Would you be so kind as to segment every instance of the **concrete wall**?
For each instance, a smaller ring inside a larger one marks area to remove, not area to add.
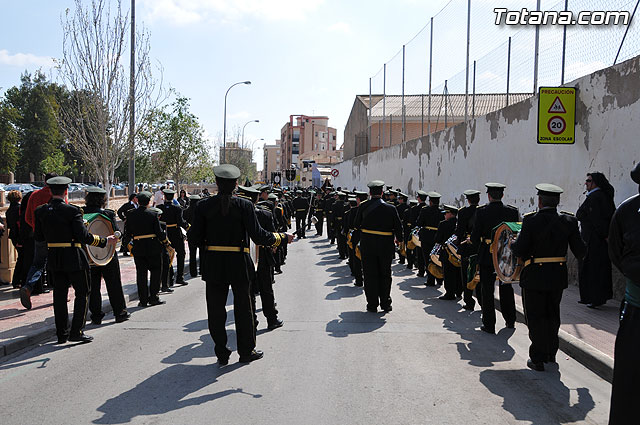
[[[628,197],[637,193],[637,186],[630,180],[629,171],[640,159],[640,56],[628,61],[581,78],[567,85],[577,87],[576,124],[576,143],[572,145],[537,145],[536,140],[537,114],[537,96],[503,109],[430,135],[348,160],[335,166],[341,172],[334,182],[338,186],[365,188],[369,180],[380,179],[413,195],[418,189],[439,191],[443,196],[442,202],[462,205],[464,189],[482,189],[485,182],[493,181],[506,183],[505,201],[518,207],[522,213],[535,210],[537,201],[534,185],[540,182],[554,183],[564,188],[560,209],[574,212],[583,200],[585,174],[590,171],[602,171],[616,188],[615,203],[619,203]]]

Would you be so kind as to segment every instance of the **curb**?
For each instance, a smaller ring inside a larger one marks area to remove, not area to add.
[[[28,336],[21,337],[6,343],[0,346],[0,360],[4,357],[10,355],[26,348],[32,348],[36,345],[43,343],[50,340],[56,336],[55,325],[41,329]],[[130,307],[131,302],[138,300],[137,290],[135,289],[135,281],[123,284],[123,291],[126,285],[133,284],[133,292],[124,294],[126,307]],[[103,310],[104,314],[112,312],[112,308],[109,302],[108,297],[104,297],[103,302]]]
[[[603,379],[612,384],[613,375],[614,359],[605,354],[576,337],[561,329],[558,334],[559,340],[559,349],[567,355],[577,361]],[[522,308],[516,303],[516,315],[517,321],[526,324],[524,313]],[[494,301],[497,310],[501,310],[499,299],[495,296]]]

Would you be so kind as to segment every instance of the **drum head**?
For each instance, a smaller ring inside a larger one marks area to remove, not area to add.
[[[434,263],[430,263],[427,268],[430,274],[439,279],[440,279],[444,278],[444,274],[442,268]]]
[[[110,262],[115,252],[116,248],[114,245],[108,245],[103,248],[88,245],[84,245],[87,254],[92,265],[104,266]],[[114,234],[114,230],[111,221],[98,214],[87,226],[89,233],[103,237],[106,237]]]
[[[419,237],[418,231],[417,229],[413,231],[411,235],[411,240],[415,247],[421,247],[421,243]]]
[[[503,223],[496,228],[491,249],[492,257],[495,270],[498,278],[505,283],[513,283],[519,281],[519,277],[522,267],[522,263],[513,253],[511,249],[511,241],[518,234],[521,225],[518,223]]]

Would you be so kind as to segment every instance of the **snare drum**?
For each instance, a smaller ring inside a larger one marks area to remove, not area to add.
[[[442,245],[438,243],[436,243],[432,249],[429,257],[431,262],[437,266],[441,268],[442,268],[442,263],[440,259],[440,254],[442,249]]]
[[[457,235],[452,235],[445,243],[446,250],[448,255],[448,259],[451,264],[455,267],[461,267],[461,256],[458,252],[458,239]]]
[[[421,247],[421,241],[420,243],[419,233],[420,229],[418,228],[416,228],[411,231],[411,241],[415,248],[416,247]]]

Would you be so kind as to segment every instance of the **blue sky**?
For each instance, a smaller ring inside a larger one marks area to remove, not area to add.
[[[369,93],[369,77],[373,77],[373,92],[382,92],[382,64],[392,58],[448,1],[444,0],[173,0],[136,0],[136,19],[151,32],[151,57],[162,64],[165,82],[191,100],[192,111],[198,116],[212,143],[223,126],[224,93],[229,86],[237,81],[252,80],[252,86],[235,86],[229,94],[227,112],[228,128],[256,119],[261,121],[246,126],[245,143],[262,138],[270,144],[280,136],[280,130],[291,114],[327,115],[331,126],[337,128],[339,146],[355,95]],[[0,27],[0,93],[19,83],[20,73],[41,68],[49,73],[53,58],[61,57],[62,41],[60,15],[67,7],[73,8],[72,0],[0,0],[2,23]],[[457,75],[449,84],[458,84],[449,92],[464,90],[463,80],[466,0],[453,0],[434,26],[438,38],[434,50],[438,58],[434,66],[434,93],[441,92],[443,79]],[[492,10],[496,2],[485,0],[474,0],[472,19],[472,55],[479,57],[489,53],[484,62],[493,67],[492,48],[500,50],[508,35],[515,34],[516,29],[493,26]],[[407,49],[407,73],[412,76],[406,93],[427,93],[428,28]],[[402,56],[398,55],[388,65],[388,93],[399,93]],[[498,70],[478,70],[479,80],[496,81],[495,74],[503,73],[501,64]],[[521,43],[513,49],[525,49],[529,54],[530,36],[520,33]],[[551,39],[557,45],[559,31],[553,28]],[[262,151],[258,149],[255,158],[261,168]],[[527,71],[531,66],[523,63],[523,88]],[[543,9],[559,2],[544,0]],[[503,5],[530,3],[536,2],[507,1]],[[574,65],[579,68],[592,62],[586,60]],[[125,0],[122,7],[128,10],[131,0]]]

